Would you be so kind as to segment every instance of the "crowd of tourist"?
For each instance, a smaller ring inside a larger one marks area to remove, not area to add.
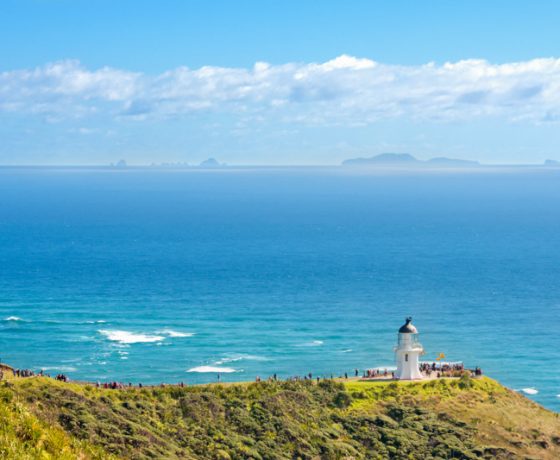
[[[99,382],[96,383],[96,387],[100,388],[101,387],[105,389],[121,389],[125,388],[125,385],[119,382],[114,381],[112,382],[105,382],[102,384]]]
[[[437,378],[444,377],[458,377],[466,372],[470,372],[472,376],[482,376],[482,370],[479,366],[471,370],[465,368],[463,363],[444,363],[440,364],[432,363],[423,363],[420,367],[421,372],[428,377],[431,377],[434,373]]]
[[[457,377],[464,373],[465,369],[463,363],[457,363],[453,364],[449,363],[421,363],[420,370],[425,376],[430,377],[435,374],[436,378],[447,377]],[[361,378],[368,379],[395,379],[395,372],[391,370],[375,368],[377,369],[368,369],[362,372],[358,369],[354,369],[353,376],[359,378],[361,372]],[[123,389],[136,387],[143,388],[143,384],[139,383],[135,385],[131,383],[126,384],[115,381],[99,383],[95,384],[97,388],[112,389]],[[11,369],[15,377],[51,376],[41,371],[37,373],[29,369]],[[292,376],[285,379],[287,381],[307,381],[314,380],[313,374],[311,372],[302,376]],[[67,375],[61,373],[55,376],[56,381],[69,382],[70,380]],[[469,371],[473,377],[482,375],[482,371],[480,367],[476,367]],[[275,381],[279,380],[277,374],[275,373],[266,379],[268,381]],[[329,376],[316,376],[315,379],[318,383],[321,379],[328,380]],[[338,376],[339,379],[348,379],[350,375],[346,372],[342,375]],[[185,387],[184,382],[180,382],[176,385],[180,387]],[[261,377],[257,376],[255,382],[262,382]],[[221,382],[221,376],[217,373],[217,381]],[[334,374],[330,374],[330,380],[335,378]],[[161,382],[160,387],[167,386]]]
[[[13,375],[17,377],[30,377],[35,376],[35,372],[29,369],[13,369]],[[41,370],[40,376],[41,375],[43,375]]]
[[[13,376],[22,378],[38,376],[43,377],[51,377],[51,375],[46,373],[42,370],[36,373],[35,371],[28,369],[12,369]],[[59,381],[67,382],[71,380],[66,375],[61,373],[56,375],[55,378],[58,382]]]
[[[371,379],[372,378],[390,378],[394,379],[395,377],[395,372],[393,371],[389,371],[388,369],[384,369],[383,371],[380,369],[369,369],[363,372],[363,378]]]
[[[464,363],[442,363],[438,365],[438,364],[434,362],[432,363],[422,363],[420,366],[420,370],[428,375],[433,372],[437,372],[462,371],[464,370]]]

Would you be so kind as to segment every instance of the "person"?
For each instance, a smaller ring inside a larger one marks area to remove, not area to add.
[[[358,377],[359,373],[359,369],[356,368],[355,371],[355,377]]]
[[[348,375],[346,371],[344,374],[344,378],[347,379],[348,379]]]

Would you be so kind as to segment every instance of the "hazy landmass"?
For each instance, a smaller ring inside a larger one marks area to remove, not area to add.
[[[420,159],[409,153],[382,153],[369,157],[360,157],[347,159],[338,164],[291,165],[287,164],[263,164],[235,163],[231,164],[223,162],[213,157],[204,160],[198,163],[183,161],[142,164],[132,164],[123,159],[108,164],[74,165],[68,164],[54,165],[0,165],[2,169],[26,168],[37,169],[43,168],[48,169],[64,168],[75,169],[141,169],[145,168],[156,169],[217,169],[221,168],[252,169],[269,169],[280,168],[294,169],[298,168],[313,169],[337,168],[342,167],[346,168],[351,167],[362,169],[412,169],[429,171],[435,169],[459,170],[463,168],[470,171],[481,170],[490,168],[494,170],[499,169],[541,168],[545,167],[550,168],[560,167],[560,161],[553,159],[547,159],[540,163],[515,164],[503,163],[482,163],[476,160],[453,158],[442,156],[435,157],[424,160]]]
[[[343,166],[404,166],[410,167],[433,166],[456,167],[467,167],[480,166],[479,162],[471,160],[458,159],[443,157],[437,157],[426,160],[419,160],[412,155],[407,153],[384,153],[375,156],[364,158],[355,158],[346,160],[342,162]]]
[[[202,161],[199,165],[199,167],[206,168],[218,168],[228,166],[224,163],[220,162],[214,158],[209,158],[206,160]]]

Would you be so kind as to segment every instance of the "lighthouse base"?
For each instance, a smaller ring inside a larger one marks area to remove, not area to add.
[[[424,377],[419,368],[419,364],[418,353],[408,350],[403,351],[405,352],[397,352],[397,370],[395,374],[395,377],[400,380],[422,380]]]

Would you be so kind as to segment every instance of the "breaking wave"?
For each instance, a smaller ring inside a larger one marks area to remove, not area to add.
[[[230,367],[208,366],[197,366],[187,370],[187,372],[194,373],[230,373],[239,372],[235,369]]]
[[[62,365],[63,366],[47,366],[41,367],[41,370],[45,371],[49,371],[53,370],[63,372],[75,372],[77,369],[75,367]]]
[[[157,334],[160,334],[165,335],[171,338],[176,338],[191,337],[195,335],[194,333],[190,332],[182,332],[176,331],[169,329],[162,329],[164,330],[156,331]]]
[[[224,357],[215,362],[214,364],[219,365],[245,360],[248,361],[269,361],[269,359],[265,357],[256,355],[244,354],[231,354]]]
[[[309,347],[313,347],[322,346],[324,343],[324,341],[320,340],[312,340],[312,341],[301,343],[296,346]]]
[[[526,394],[533,395],[538,394],[538,390],[534,388],[525,388],[521,389],[521,391]]]
[[[4,317],[4,321],[8,321],[12,322],[23,321],[23,319],[19,317],[15,316],[9,316],[5,318]]]
[[[154,335],[139,333],[135,333],[127,331],[121,330],[99,330],[98,332],[103,335],[109,340],[123,344],[148,343],[158,342],[163,341],[165,337],[158,335]]]

